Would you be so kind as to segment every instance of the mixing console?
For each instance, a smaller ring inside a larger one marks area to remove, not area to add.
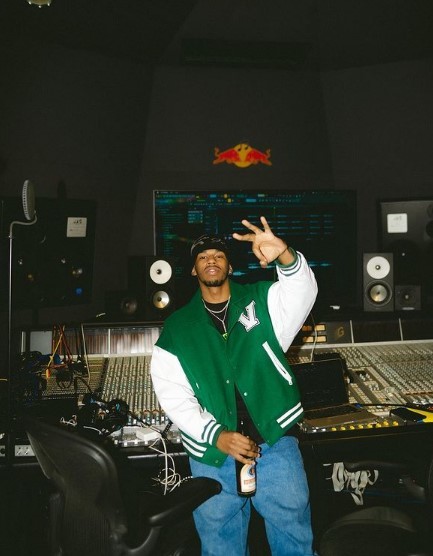
[[[48,402],[52,400],[61,400],[67,398],[81,397],[90,391],[94,391],[100,387],[103,357],[91,357],[88,362],[88,367],[80,368],[79,372],[66,366],[48,370],[42,374],[40,378],[29,376],[33,379],[25,384],[25,393],[24,398],[30,401],[40,399]]]
[[[154,392],[152,385],[150,373],[150,365],[151,355],[134,355],[132,356],[123,356],[107,357],[104,361],[101,382],[102,393],[101,396],[104,400],[110,400],[115,398],[119,398],[127,402],[131,412],[148,425],[163,425],[166,421],[165,414],[161,408]]]
[[[349,402],[366,405],[373,415],[370,422],[351,422],[338,427],[302,428],[309,438],[317,437],[319,432],[349,431],[360,430],[360,436],[385,428],[394,431],[410,423],[390,412],[397,406],[417,406],[420,412],[424,406],[433,405],[433,338],[433,328],[424,326],[412,333],[409,323],[399,323],[389,333],[390,323],[381,324],[379,332],[375,327],[353,323],[338,322],[317,324],[302,332],[300,345],[294,344],[286,354],[289,363],[296,364],[338,356],[346,362]],[[45,380],[26,382],[23,387],[23,402],[39,399],[67,419],[75,405],[69,405],[68,400],[80,405],[85,394],[92,392],[107,402],[119,398],[127,402],[130,412],[127,425],[113,435],[113,441],[120,446],[147,446],[157,438],[159,432],[175,443],[181,443],[180,433],[174,425],[168,430],[169,421],[159,404],[153,389],[149,370],[153,346],[160,332],[159,327],[96,327],[86,330],[86,351],[85,364],[73,365],[70,369],[62,368],[43,374]],[[30,342],[27,349],[45,353],[46,349]],[[425,423],[433,421],[433,413],[428,413]],[[23,446],[19,445],[17,455],[21,455]],[[386,337],[387,341],[377,341],[377,337]],[[411,426],[410,430],[419,430],[419,426]],[[4,455],[0,445],[0,457]],[[35,341],[40,337],[35,332]]]
[[[325,348],[318,348],[313,351],[315,355],[334,353],[342,357],[346,362],[349,378],[349,393],[353,401],[363,404],[433,404],[433,341],[415,341],[370,343],[343,345],[329,345]],[[291,364],[310,361],[312,351],[311,347],[304,346],[289,351],[288,359]]]
[[[413,340],[407,341],[317,345],[307,344],[292,347],[287,354],[288,361],[292,364],[308,362],[315,358],[325,358],[333,355],[344,359],[347,369],[349,401],[353,403],[365,404],[372,413],[372,421],[368,424],[363,423],[360,428],[383,426],[404,424],[401,420],[389,419],[390,406],[413,404],[421,406],[433,404],[433,340]],[[47,381],[47,386],[42,395],[46,400],[72,396],[80,398],[90,390],[98,393],[101,399],[107,401],[119,398],[127,402],[131,413],[128,426],[137,424],[151,426],[162,431],[169,422],[157,399],[152,384],[150,374],[151,350],[144,354],[102,355],[90,355],[87,361],[88,374],[75,378],[53,374]],[[170,434],[176,433],[176,441],[179,441],[177,428],[173,427]]]
[[[313,350],[316,356],[334,353],[345,360],[348,372],[350,401],[362,404],[377,405],[433,404],[433,341],[415,341],[404,342],[370,343],[344,345],[329,345]],[[101,385],[101,397],[106,400],[121,398],[127,402],[132,413],[149,425],[164,425],[167,419],[159,404],[152,386],[149,367],[152,354],[142,355],[114,356],[104,358],[102,362]],[[311,358],[312,346],[304,346],[289,351],[287,356],[290,363],[308,362]]]

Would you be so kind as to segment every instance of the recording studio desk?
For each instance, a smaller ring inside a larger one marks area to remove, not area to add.
[[[336,467],[346,461],[364,461],[369,465],[376,460],[389,460],[407,463],[416,479],[422,481],[433,453],[433,423],[397,424],[389,419],[389,406],[410,403],[433,403],[433,334],[432,321],[390,318],[374,323],[344,321],[306,323],[287,356],[290,363],[309,361],[313,351],[316,356],[338,355],[347,362],[351,402],[372,404],[375,415],[374,422],[322,430],[301,430],[299,438],[310,487],[314,529],[319,532],[334,515],[353,509],[354,499],[346,483],[340,491],[336,491],[331,476]],[[164,428],[167,421],[154,395],[148,371],[152,348],[161,330],[161,325],[103,325],[84,325],[88,359],[89,383],[93,390],[99,388],[103,399],[108,400],[119,397],[127,401],[132,411],[148,424]],[[16,510],[17,515],[28,515],[28,523],[39,510],[33,506],[41,502],[35,489],[35,476],[37,465],[26,440],[17,430],[11,471],[17,484],[3,500]],[[132,469],[138,481],[157,476],[164,468],[165,456],[152,450],[142,442],[121,444],[118,440],[107,440],[120,468],[128,478]],[[367,486],[363,493],[363,504],[368,505],[380,501],[411,505],[415,502],[403,491],[397,477],[381,474],[375,483]],[[72,414],[61,405],[69,398],[64,380],[60,384],[54,373],[48,381],[41,400],[44,410],[55,407],[65,419]],[[189,474],[188,460],[176,434],[168,445],[168,451],[182,475]],[[22,344],[24,349],[36,349],[34,344],[45,331],[26,331]],[[5,477],[5,463],[3,437],[0,441],[0,477]],[[72,392],[75,401],[89,391],[83,382],[78,380],[77,392]],[[76,331],[72,330],[68,336],[72,353],[81,353],[75,343]]]

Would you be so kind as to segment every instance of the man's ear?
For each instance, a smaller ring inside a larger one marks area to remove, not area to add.
[[[194,265],[191,271],[191,275],[193,276],[197,276],[197,273],[195,267]]]

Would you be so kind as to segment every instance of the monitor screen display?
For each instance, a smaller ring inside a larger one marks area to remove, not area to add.
[[[180,304],[187,300],[179,299],[179,295],[189,296],[196,288],[196,281],[190,277],[192,265],[190,250],[193,241],[203,233],[218,234],[230,242],[233,279],[242,283],[265,279],[275,280],[275,266],[271,265],[266,271],[261,268],[248,243],[235,241],[232,237],[233,232],[244,233],[248,232],[240,221],[246,219],[260,226],[260,216],[265,216],[274,233],[285,240],[288,244],[305,255],[317,278],[319,289],[317,304],[324,306],[346,306],[356,304],[357,254],[357,223],[356,192],[351,190],[284,190],[264,191],[258,190],[186,191],[156,190],[154,194],[154,208],[155,256],[172,260],[176,278],[183,283],[177,295]]]

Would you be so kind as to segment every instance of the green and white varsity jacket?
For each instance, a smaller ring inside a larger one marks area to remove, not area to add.
[[[303,413],[298,388],[286,358],[285,353],[310,312],[317,295],[317,285],[314,275],[302,254],[297,253],[296,260],[289,266],[277,266],[278,282],[264,281],[246,285],[230,281],[230,293],[228,333],[226,340],[220,335],[203,305],[200,290],[195,294],[189,303],[166,318],[162,332],[153,349],[151,364],[151,373],[155,391],[161,405],[169,418],[180,430],[184,448],[192,458],[207,464],[220,467],[227,456],[215,446],[221,430],[236,430],[237,421],[235,391],[237,387],[256,427],[265,441],[271,446],[291,427],[301,419]]]

